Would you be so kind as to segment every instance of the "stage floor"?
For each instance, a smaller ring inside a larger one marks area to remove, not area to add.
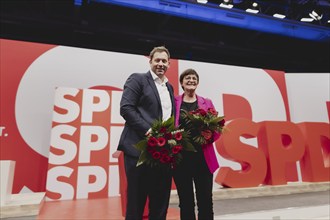
[[[274,196],[270,196],[247,198],[215,200],[214,203],[215,220],[259,220],[272,220],[276,219],[281,220],[330,220],[330,191],[323,191],[321,192],[316,192],[295,194]],[[38,220],[65,219],[101,219],[122,220],[120,199],[118,196],[106,199],[84,200],[53,202],[45,202],[39,214],[36,218]],[[167,217],[167,220],[180,220],[178,205],[171,203]]]
[[[41,220],[69,219],[98,219],[119,220],[123,220],[120,197],[110,197],[112,198],[100,199],[78,200],[68,201],[44,202],[41,209],[39,214],[36,219]],[[179,220],[179,210],[176,208],[169,208],[167,216],[167,220]]]
[[[272,220],[276,219],[281,220],[330,220],[330,191],[329,189],[330,183],[326,182],[321,185],[319,184],[308,185],[310,192],[304,192],[300,189],[300,193],[294,193],[297,189],[292,191],[290,185],[284,188],[278,187],[266,187],[263,189],[222,189],[214,192],[214,206],[215,220],[230,220],[228,219],[236,220],[255,219]],[[49,202],[43,201],[40,203],[41,198],[38,194],[38,203],[28,203],[29,198],[25,195],[16,195],[11,207],[7,207],[7,212],[1,207],[1,214],[9,214],[6,216],[1,215],[1,220],[32,220],[79,219],[100,219],[123,220],[120,196],[101,199],[97,199],[66,201],[55,201]],[[171,197],[171,201],[169,210],[167,220],[179,220],[179,213],[177,195],[174,193]],[[296,185],[292,188],[299,188],[305,187],[305,185]],[[256,196],[257,193],[263,196]],[[18,215],[22,213],[26,215]],[[36,201],[36,194],[34,196]]]

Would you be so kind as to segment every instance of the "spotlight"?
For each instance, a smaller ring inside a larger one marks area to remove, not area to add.
[[[259,6],[257,2],[253,2],[252,5],[252,7],[247,9],[246,8],[246,12],[257,14],[259,11]]]
[[[224,0],[219,6],[221,7],[230,9],[233,8],[233,4],[230,4],[233,2],[230,0]]]
[[[197,0],[198,3],[205,4],[209,1],[207,0]]]
[[[301,20],[299,21],[306,22],[312,22],[315,20],[313,18],[309,18],[305,17],[306,18],[301,18]]]
[[[286,16],[282,14],[276,13],[272,16],[274,17],[282,19],[284,19]]]
[[[315,10],[315,8],[311,13],[307,14],[310,16],[308,18],[307,16],[302,18],[301,17],[301,21],[306,22],[320,22],[323,17],[322,11],[321,13],[319,10]]]
[[[319,21],[322,19],[323,15],[324,14],[320,14],[322,13],[315,11],[317,10],[313,10],[310,14],[309,12],[309,16],[314,19],[314,20]]]

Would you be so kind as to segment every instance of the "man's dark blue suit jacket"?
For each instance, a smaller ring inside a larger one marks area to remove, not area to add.
[[[151,128],[152,123],[156,120],[162,119],[162,110],[160,98],[154,81],[151,75],[150,70],[146,73],[134,73],[130,75],[125,84],[123,93],[120,104],[120,113],[126,122],[120,138],[118,149],[128,155],[134,157],[139,157],[140,151],[135,148],[134,145],[145,137],[146,132]],[[172,85],[166,83],[168,89],[170,94],[172,105],[172,115],[174,115],[175,110],[174,97],[174,93]]]

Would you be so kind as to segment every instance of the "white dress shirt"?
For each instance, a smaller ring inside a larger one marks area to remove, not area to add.
[[[168,82],[168,79],[165,75],[163,82],[151,69],[150,71],[152,76],[154,80],[156,87],[158,91],[161,103],[163,115],[162,116],[163,118],[161,119],[165,120],[169,119],[171,117],[172,111],[172,104],[170,96],[170,94],[166,85],[166,82]]]

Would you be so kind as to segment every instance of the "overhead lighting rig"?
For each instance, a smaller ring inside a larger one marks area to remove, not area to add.
[[[236,9],[243,10],[246,12],[254,14],[261,14],[271,16],[278,19],[286,19],[312,23],[318,25],[329,26],[330,18],[330,0],[253,0],[188,0],[181,0],[183,1],[196,2],[201,4],[217,6],[227,9]]]

